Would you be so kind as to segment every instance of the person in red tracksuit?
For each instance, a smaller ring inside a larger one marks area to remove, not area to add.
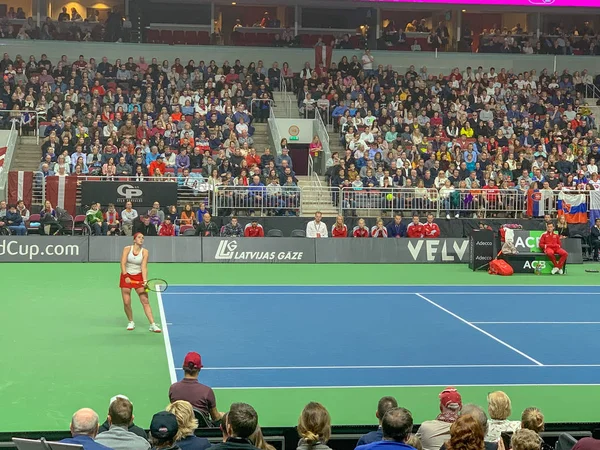
[[[336,219],[336,223],[332,226],[331,233],[331,237],[336,238],[347,237],[348,233],[348,229],[346,225],[344,224],[344,220],[342,216],[338,215]]]
[[[244,231],[244,237],[257,237],[261,238],[264,237],[264,230],[262,226],[263,225],[258,224],[257,220],[252,218],[252,222],[246,225]]]
[[[366,227],[364,218],[363,220],[361,217],[358,221],[358,225],[354,228],[353,233],[353,237],[358,238],[366,238],[370,237],[370,232],[368,228]]]
[[[413,221],[408,225],[407,230],[407,236],[410,238],[424,238],[424,225],[420,223],[420,219],[418,215],[413,215]]]
[[[380,217],[379,219],[377,219],[376,225],[371,228],[371,236],[374,238],[387,238],[388,236],[387,228],[385,226],[383,221]]]
[[[440,237],[440,230],[439,226],[435,223],[434,222],[434,215],[432,214],[428,214],[427,217],[427,222],[423,225],[424,231],[424,237],[427,238],[436,238]]]
[[[552,275],[557,273],[562,274],[564,273],[563,268],[569,254],[561,247],[561,237],[557,234],[554,233],[554,224],[551,222],[546,224],[547,232],[542,234],[539,243],[540,248],[549,258],[554,266],[552,270]],[[561,257],[557,263],[555,255],[557,254]]]

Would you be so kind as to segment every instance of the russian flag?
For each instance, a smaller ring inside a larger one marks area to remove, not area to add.
[[[564,215],[566,219],[567,223],[587,223],[588,219],[586,199],[585,195],[581,193],[571,193],[567,191],[561,191],[559,194],[557,204],[557,210],[558,216]]]

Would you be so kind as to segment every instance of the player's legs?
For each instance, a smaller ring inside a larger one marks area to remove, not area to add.
[[[545,248],[544,253],[548,256],[554,267],[558,267],[558,264],[555,257],[555,250],[552,248],[546,247],[546,250]]]
[[[556,252],[560,257],[560,259],[557,265],[557,268],[558,266],[561,270],[564,266],[566,262],[568,256],[568,252],[562,248],[561,248],[556,251]]]
[[[145,314],[150,324],[150,331],[156,332],[160,333],[161,332],[160,328],[156,325],[154,320],[152,311],[151,306],[149,303],[148,293],[146,292],[145,288],[137,288],[136,291],[142,304]]]
[[[124,310],[129,322],[133,322],[133,316],[131,304],[131,289],[129,288],[121,288],[123,302],[124,306]]]

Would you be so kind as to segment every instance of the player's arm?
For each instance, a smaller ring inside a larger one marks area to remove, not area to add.
[[[147,248],[142,250],[143,254],[141,266],[141,270],[143,279],[144,286],[145,285],[148,279],[147,263],[148,261],[148,252]]]
[[[129,251],[130,251],[130,247],[128,246],[126,246],[123,250],[120,263],[121,268],[121,272],[124,276],[127,272],[126,271],[126,263]]]

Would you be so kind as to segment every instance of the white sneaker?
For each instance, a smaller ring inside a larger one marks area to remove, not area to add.
[[[563,275],[564,273],[563,269],[561,267],[558,271],[559,274]]]
[[[131,331],[135,329],[135,323],[132,321],[131,320],[128,324],[127,329],[129,331]]]
[[[447,220],[450,220],[451,218],[450,214],[447,214],[446,217]]]
[[[551,272],[553,275],[559,272],[559,268],[555,267],[554,267]]]
[[[149,330],[150,331],[156,333],[161,333],[161,330],[159,326],[154,323],[150,325]]]
[[[457,213],[456,215],[455,213],[455,218],[458,219],[459,219],[460,215]]]

